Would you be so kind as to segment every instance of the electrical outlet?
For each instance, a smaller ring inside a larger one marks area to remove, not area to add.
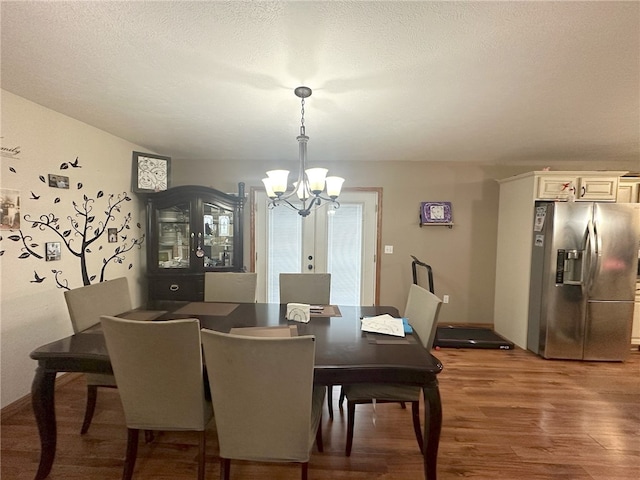
[[[443,303],[445,303],[445,304],[449,303],[449,295],[444,295],[443,298]]]
[[[384,253],[387,254],[393,254],[393,246],[391,245],[385,245],[384,249]]]

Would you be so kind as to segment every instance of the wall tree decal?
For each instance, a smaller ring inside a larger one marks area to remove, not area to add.
[[[63,249],[79,260],[83,284],[88,285],[96,280],[100,282],[104,281],[107,268],[110,264],[125,264],[126,253],[136,248],[140,249],[145,237],[144,233],[140,234],[132,231],[132,214],[122,212],[125,204],[133,199],[126,193],[105,195],[104,191],[98,191],[94,199],[84,194],[81,201],[72,200],[72,212],[63,221],[53,213],[42,214],[36,218],[29,214],[24,214],[22,220],[38,231],[53,235],[59,239]],[[15,242],[21,243],[19,259],[34,258],[40,260],[45,260],[40,251],[43,246],[22,228],[6,238]],[[108,229],[116,230],[118,242],[106,244],[114,249],[108,253],[99,240],[107,237]],[[59,288],[70,289],[68,280],[63,276],[62,270],[53,268],[54,280]],[[104,256],[98,272],[90,272],[89,259],[91,255],[98,252]],[[76,157],[74,162],[63,163],[59,169],[76,168],[81,168]],[[42,283],[47,277],[34,272],[34,278],[30,283]],[[37,201],[42,197],[31,192],[30,200]],[[58,204],[63,200],[59,197],[55,197],[54,204]],[[76,187],[79,191],[83,187],[82,183],[77,183]],[[141,230],[141,224],[136,223],[137,230]],[[40,180],[44,182],[44,176],[39,176]],[[129,263],[128,269],[132,268],[133,264]]]

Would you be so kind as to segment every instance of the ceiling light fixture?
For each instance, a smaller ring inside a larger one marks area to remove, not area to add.
[[[295,210],[303,217],[309,216],[310,212],[321,205],[323,201],[337,209],[340,205],[337,199],[341,190],[344,178],[332,176],[327,177],[328,170],[324,168],[307,168],[307,143],[309,139],[305,132],[304,118],[305,108],[305,99],[311,96],[313,90],[301,85],[294,90],[295,95],[301,99],[301,119],[300,134],[297,138],[299,145],[299,169],[297,181],[293,183],[293,190],[287,194],[289,170],[273,170],[266,172],[269,177],[262,179],[270,203],[268,207],[272,208],[284,204]],[[301,206],[288,201],[295,193],[301,202]],[[326,187],[326,196],[322,196]]]

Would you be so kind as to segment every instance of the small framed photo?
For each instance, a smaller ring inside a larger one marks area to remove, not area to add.
[[[166,190],[170,187],[171,161],[171,157],[133,151],[132,188],[133,192],[138,193],[152,193]]]
[[[160,250],[158,254],[158,259],[160,263],[162,263],[170,261],[172,257],[172,250]]]
[[[452,216],[452,206],[451,202],[422,202],[420,212],[420,222],[424,225],[451,225],[453,221]]]
[[[118,237],[117,228],[110,228],[107,230],[108,236],[108,243],[117,243],[118,241]]]
[[[69,187],[69,177],[60,175],[50,174],[48,176],[48,183],[50,187],[68,189]]]
[[[45,247],[46,261],[57,261],[61,259],[61,242],[46,242]]]
[[[9,230],[13,229],[20,230],[20,193],[18,190],[0,189],[0,229],[5,230]]]

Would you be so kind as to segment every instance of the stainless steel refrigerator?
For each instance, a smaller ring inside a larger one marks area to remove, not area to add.
[[[527,345],[528,349],[546,358],[606,361],[624,361],[630,352],[634,301],[640,240],[640,204],[591,203],[575,202],[536,202],[532,228],[533,239]]]

